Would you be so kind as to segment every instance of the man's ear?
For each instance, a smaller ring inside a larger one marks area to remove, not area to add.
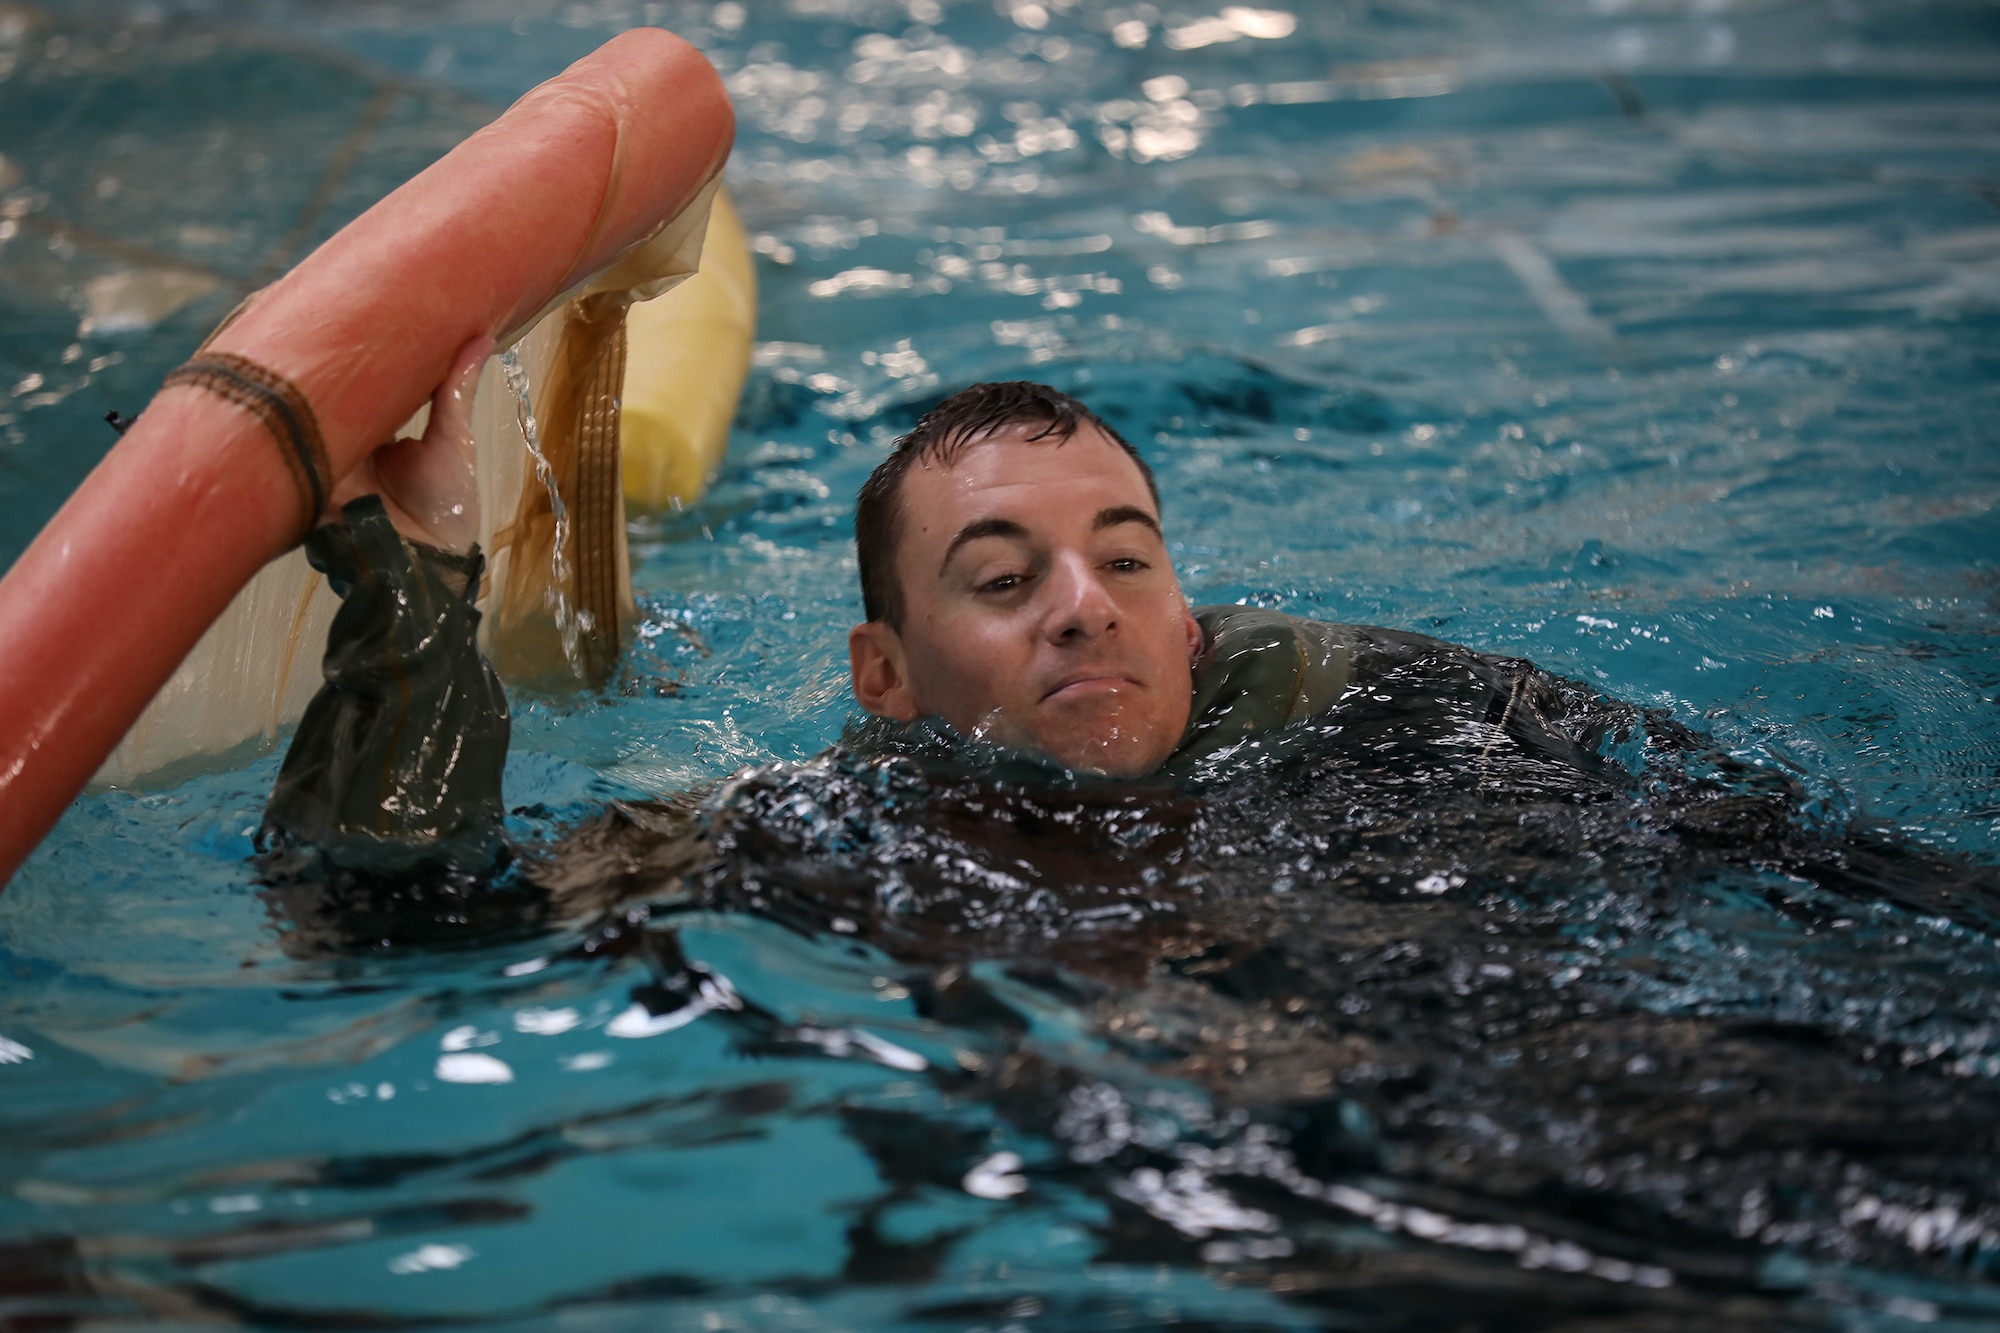
[[[869,713],[902,722],[914,721],[920,714],[909,681],[903,646],[896,630],[885,621],[870,621],[853,627],[849,636],[851,686],[857,702]]]
[[[1203,630],[1191,611],[1183,600],[1184,632],[1186,636],[1189,658],[1191,667],[1198,664],[1205,645],[1205,636]]]

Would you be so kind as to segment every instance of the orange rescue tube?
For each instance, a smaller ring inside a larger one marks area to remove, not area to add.
[[[471,338],[513,334],[681,210],[721,168],[734,130],[728,99],[714,70],[694,47],[658,29],[627,32],[525,96],[500,118],[359,217],[261,295],[209,343],[210,351],[243,355],[291,379],[314,405],[336,483],[422,406]],[[276,442],[250,413],[196,387],[163,389],[0,582],[0,882],[4,882],[58,818],[196,641],[259,567],[298,540],[300,492]]]

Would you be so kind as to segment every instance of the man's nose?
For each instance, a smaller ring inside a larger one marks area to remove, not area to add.
[[[1094,639],[1113,630],[1118,622],[1118,607],[1095,568],[1081,556],[1060,558],[1051,570],[1046,585],[1050,601],[1044,624],[1048,639],[1057,643]]]

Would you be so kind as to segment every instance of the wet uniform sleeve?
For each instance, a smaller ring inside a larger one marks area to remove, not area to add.
[[[478,863],[497,853],[503,813],[501,778],[509,737],[508,709],[501,683],[476,646],[479,614],[474,605],[484,561],[476,549],[463,557],[406,540],[394,529],[378,497],[366,496],[345,507],[345,523],[324,524],[306,541],[307,556],[344,600],[330,630],[323,666],[324,683],[302,717],[266,810],[260,842],[314,846],[340,862],[389,868],[416,858]]]

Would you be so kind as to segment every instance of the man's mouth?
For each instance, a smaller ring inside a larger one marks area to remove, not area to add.
[[[1139,682],[1123,672],[1104,670],[1095,670],[1070,674],[1060,679],[1042,697],[1041,703],[1056,701],[1068,702],[1100,694],[1111,694],[1139,687]]]

